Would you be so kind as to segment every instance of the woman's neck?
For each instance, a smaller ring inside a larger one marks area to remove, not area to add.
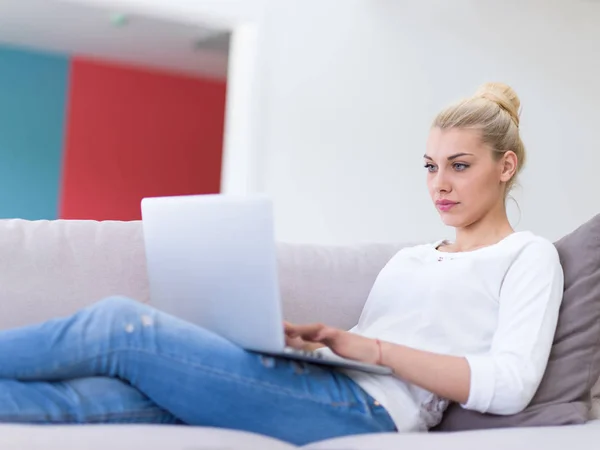
[[[495,244],[514,232],[513,228],[510,224],[503,204],[502,207],[490,212],[480,220],[464,228],[457,228],[455,241],[451,246],[453,251],[469,251]]]

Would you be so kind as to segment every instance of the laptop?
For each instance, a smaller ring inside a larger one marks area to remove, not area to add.
[[[150,293],[150,301],[153,307],[214,332],[246,350],[337,367],[380,374],[392,374],[392,369],[383,366],[368,364],[340,357],[328,349],[304,351],[286,346],[278,274],[277,249],[275,239],[272,201],[267,196],[259,195],[242,196],[219,194],[205,194],[144,198],[141,203],[142,220]]]

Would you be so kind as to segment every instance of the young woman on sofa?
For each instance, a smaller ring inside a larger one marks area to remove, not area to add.
[[[424,157],[427,186],[443,223],[456,229],[456,239],[415,246],[399,251],[379,273],[356,327],[346,332],[323,324],[285,324],[289,346],[333,352],[345,357],[394,368],[393,377],[342,370],[250,353],[212,333],[125,298],[108,298],[70,316],[32,326],[0,332],[0,421],[30,423],[171,423],[220,427],[252,431],[299,444],[339,436],[364,433],[422,431],[437,425],[450,401],[476,411],[508,415],[524,410],[536,392],[547,365],[563,291],[563,273],[554,244],[527,231],[515,232],[507,219],[506,199],[526,158],[519,131],[519,99],[509,86],[489,83],[482,86],[473,96],[441,110],[432,125]]]

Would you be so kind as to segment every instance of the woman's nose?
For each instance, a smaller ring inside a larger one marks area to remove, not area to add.
[[[433,187],[436,192],[451,192],[451,185],[447,176],[444,171],[438,171],[434,179]]]

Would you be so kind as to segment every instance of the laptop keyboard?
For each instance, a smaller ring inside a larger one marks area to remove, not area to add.
[[[295,348],[290,347],[286,347],[284,350],[285,353],[298,355],[300,356],[309,357],[317,359],[323,359],[323,355],[319,352],[315,351],[294,349]]]

